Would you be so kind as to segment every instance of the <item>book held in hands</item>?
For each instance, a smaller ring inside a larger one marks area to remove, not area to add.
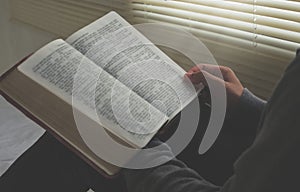
[[[122,144],[135,148],[143,148],[153,138],[156,133],[197,96],[195,89],[184,80],[185,71],[145,37],[115,12],[111,12],[78,31],[65,40],[59,39],[51,42],[34,53],[1,76],[0,83],[0,91],[3,96],[29,117],[38,123],[97,170],[108,175],[115,175],[121,168],[104,160],[93,152],[83,139],[74,116],[74,111],[81,114],[84,119],[106,131],[113,139]],[[103,142],[101,150],[110,150]],[[130,156],[123,158],[129,160]]]

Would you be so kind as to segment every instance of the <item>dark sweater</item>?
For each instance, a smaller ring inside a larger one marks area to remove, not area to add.
[[[300,70],[300,57],[299,50],[296,59],[289,65],[268,103],[266,104],[245,89],[241,98],[239,108],[240,113],[249,117],[249,120],[256,119],[260,116],[260,122],[258,125],[258,134],[252,146],[244,152],[236,162],[234,166],[234,175],[221,187],[216,186],[203,179],[200,175],[175,158],[164,164],[156,167],[142,170],[124,170],[123,172],[127,183],[128,191],[133,192],[212,192],[216,191],[233,192],[269,192],[298,191],[300,190],[298,186],[300,169]],[[158,161],[174,157],[169,147],[158,140],[154,139],[149,146],[163,144],[165,149],[149,156],[149,161]]]

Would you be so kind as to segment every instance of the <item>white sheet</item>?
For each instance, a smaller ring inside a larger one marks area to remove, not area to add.
[[[44,133],[44,130],[39,126],[29,119],[15,108],[11,105],[0,95],[0,177],[4,173],[13,162],[27,149],[36,142],[39,137]]]

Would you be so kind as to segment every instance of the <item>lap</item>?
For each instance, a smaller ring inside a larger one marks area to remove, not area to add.
[[[58,191],[56,192],[65,191],[79,192],[86,191],[91,188],[95,191],[117,191],[119,192],[126,191],[126,185],[121,176],[114,179],[106,179],[69,150],[49,134],[45,133],[41,138],[16,161],[0,179],[0,190],[9,192],[20,191]],[[201,120],[196,135],[188,146],[178,157],[185,162],[192,168],[196,170],[200,175],[217,184],[222,184],[232,173],[232,166],[234,161],[242,151],[242,149],[235,149],[231,146],[234,146],[233,134],[234,130],[230,122],[225,123],[225,127],[222,131],[216,143],[208,153],[200,156],[198,153],[198,148],[209,117],[210,111],[202,106],[201,109]]]

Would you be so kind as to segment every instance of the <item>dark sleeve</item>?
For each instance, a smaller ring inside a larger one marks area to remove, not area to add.
[[[163,150],[158,151],[154,154],[148,154],[149,161],[160,161],[166,159],[172,159],[169,161],[159,166],[151,168],[145,169],[127,169],[123,170],[123,174],[124,174],[127,185],[128,191],[133,192],[157,192],[155,191],[164,192],[215,192],[220,191],[220,188],[210,183],[203,178],[195,171],[187,167],[184,163],[177,159],[173,157],[172,151],[168,146],[157,139],[153,139],[148,146],[149,147],[160,145],[164,146]],[[242,110],[244,117],[250,118],[250,120],[254,116],[259,116],[261,113],[265,105],[265,102],[254,95],[247,89],[244,89],[240,102],[239,110]],[[255,128],[253,128],[253,129],[255,133]],[[223,191],[227,191],[224,188]],[[256,117],[257,119],[260,117]]]
[[[234,115],[236,121],[240,121],[240,123],[244,125],[249,125],[247,126],[251,129],[257,130],[256,129],[258,126],[262,114],[266,104],[266,101],[263,100],[259,98],[252,93],[246,88],[245,87],[243,93],[240,99],[239,104],[235,112],[236,114]]]
[[[253,144],[236,162],[234,168],[235,175],[224,185],[223,190],[233,192],[263,192],[270,191],[274,192],[291,191],[299,191],[299,187],[300,157],[299,153],[300,139],[300,89],[300,53],[298,50],[298,55],[293,62],[289,65],[269,100],[262,116],[262,120],[259,126],[259,132]]]
[[[258,128],[262,117],[263,112],[267,103],[263,100],[259,98],[252,93],[245,87],[244,90],[237,106],[232,113],[229,112],[226,116],[232,130],[232,134],[236,141],[236,142],[240,144],[242,151],[249,147],[253,142],[258,132]]]
[[[177,159],[173,159],[162,165],[153,168],[136,170],[124,170],[125,179],[127,183],[128,191],[133,192],[196,192],[214,192],[218,191],[227,192],[261,192],[270,191],[274,192],[289,191],[297,191],[299,188],[299,177],[295,177],[300,173],[300,168],[299,164],[300,160],[299,150],[300,140],[300,122],[299,118],[300,108],[300,93],[299,89],[300,83],[300,54],[286,72],[266,107],[261,124],[260,123],[261,130],[254,143],[238,160],[235,164],[235,173],[221,189],[206,181],[183,163]],[[260,116],[265,104],[258,100],[254,101],[254,97],[245,89],[241,102],[241,107],[248,107],[249,112],[248,115],[255,115],[254,112],[258,112]],[[159,157],[164,157],[167,159],[173,156],[169,147],[164,144],[165,148],[148,160],[151,161]]]
[[[126,182],[128,191],[133,192],[198,192],[214,192],[219,191],[219,187],[216,186],[206,181],[193,170],[187,167],[184,163],[177,159],[173,157],[172,151],[168,146],[157,139],[156,139],[149,144],[151,145],[163,145],[163,150],[158,151],[154,154],[148,154],[149,162],[154,161],[159,161],[163,159],[172,159],[169,161],[159,166],[151,168],[145,169],[124,169],[123,174],[125,177]]]
[[[244,113],[246,113],[242,115],[253,116],[259,116],[255,118],[259,118],[261,115],[264,108],[267,102],[259,98],[252,93],[246,88],[245,87],[242,95],[240,99],[238,110],[240,111],[240,110]]]

